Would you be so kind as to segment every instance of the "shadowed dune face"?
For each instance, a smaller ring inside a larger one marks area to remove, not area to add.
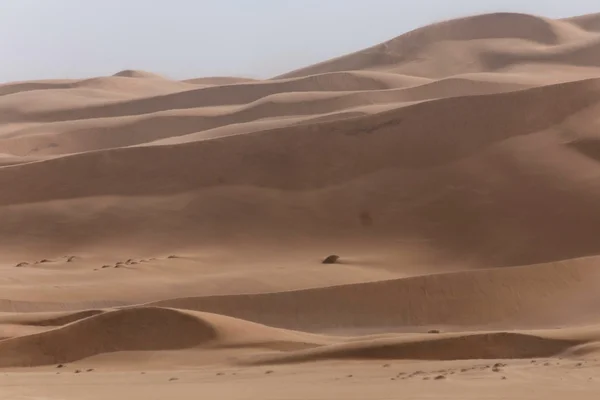
[[[600,220],[600,29],[598,14],[555,20],[528,15],[503,13],[466,17],[424,27],[370,48],[266,80],[216,76],[178,81],[135,69],[83,80],[14,82],[0,85],[0,283],[0,368],[39,367],[67,363],[116,367],[152,364],[161,368],[224,365],[236,367],[321,361],[526,359],[543,357],[592,358],[598,355]],[[321,262],[334,253],[338,258],[329,265]]]
[[[385,339],[375,340],[368,343],[363,342],[347,343],[288,353],[283,355],[259,358],[250,363],[260,364],[294,363],[333,359],[360,360],[374,359],[379,360],[456,360],[473,359],[477,360],[552,357],[583,343],[581,341],[554,339],[516,333],[501,332],[459,336],[439,339],[406,341]]]
[[[22,367],[69,362],[99,354],[120,351],[164,350],[193,347],[214,339],[217,334],[212,327],[201,320],[177,311],[164,309],[136,309],[138,310],[114,311],[83,319],[55,330],[0,342],[1,366],[17,366]]]

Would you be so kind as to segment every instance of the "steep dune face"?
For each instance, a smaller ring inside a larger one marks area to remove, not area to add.
[[[32,366],[73,361],[101,353],[131,350],[154,350],[193,347],[215,338],[217,334],[211,325],[184,313],[163,309],[140,309],[132,311],[117,311],[90,317],[55,330],[35,335],[0,342],[1,366]]]
[[[169,351],[169,357],[184,357],[193,365],[212,361],[260,364],[343,359],[398,359],[439,360],[597,355],[598,262],[600,227],[600,63],[598,15],[556,20],[520,14],[487,14],[433,24],[362,51],[266,80],[214,77],[178,81],[131,69],[109,76],[78,80],[16,82],[0,85],[0,279],[0,367],[40,366],[69,362],[114,362],[120,355]],[[329,255],[339,255],[337,264],[320,264]],[[431,329],[446,331],[438,336],[423,333]]]

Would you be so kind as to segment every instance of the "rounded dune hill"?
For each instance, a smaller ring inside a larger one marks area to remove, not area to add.
[[[224,76],[220,77],[203,77],[183,80],[183,82],[201,85],[228,85],[233,84],[254,82],[258,81],[257,79],[237,77],[231,77]]]
[[[21,336],[0,341],[0,367],[29,367],[72,362],[102,354],[107,354],[125,351],[145,351],[178,350],[198,348],[215,348],[233,346],[262,347],[267,348],[286,344],[292,348],[316,347],[320,341],[318,336],[281,330],[222,316],[163,308],[146,307],[124,310],[110,310],[86,317],[81,315],[75,321],[56,328],[39,333]]]
[[[116,73],[112,76],[129,78],[148,79],[166,79],[160,75],[146,71],[138,70],[126,69],[128,70],[123,70]]]

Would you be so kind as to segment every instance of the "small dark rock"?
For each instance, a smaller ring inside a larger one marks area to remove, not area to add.
[[[430,330],[429,329],[428,333],[433,334],[437,334],[441,333],[440,330],[434,329]]]
[[[102,267],[103,269],[107,268],[111,268],[113,266],[109,265],[103,265]]]
[[[27,262],[23,262],[19,263],[15,266],[18,267],[23,267],[29,265],[29,263]]]
[[[178,378],[173,377],[168,380],[170,381],[176,381],[180,379]]]
[[[55,367],[58,368],[63,368],[66,366],[63,364],[59,364]]]
[[[324,264],[334,264],[339,260],[339,256],[335,255],[329,255],[329,256],[325,258],[322,262]]]
[[[439,375],[435,377],[434,380],[443,380],[447,378],[443,375]]]
[[[92,372],[95,370],[92,368],[88,369],[87,368],[87,372]]]
[[[269,370],[264,372],[266,373],[264,374],[271,374],[275,372],[273,370]]]
[[[388,368],[392,365],[388,364],[385,364],[384,363],[383,368]]]
[[[77,374],[78,374],[82,372],[82,371],[78,369],[73,372]]]

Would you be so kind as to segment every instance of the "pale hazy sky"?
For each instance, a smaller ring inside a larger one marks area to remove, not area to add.
[[[60,78],[76,78],[111,74],[124,69],[147,70],[178,79],[204,76],[229,75],[265,78],[379,43],[420,26],[443,19],[484,12],[515,11],[554,17],[564,17],[600,11],[600,2],[595,0],[284,0],[0,0],[0,82],[35,79]]]

